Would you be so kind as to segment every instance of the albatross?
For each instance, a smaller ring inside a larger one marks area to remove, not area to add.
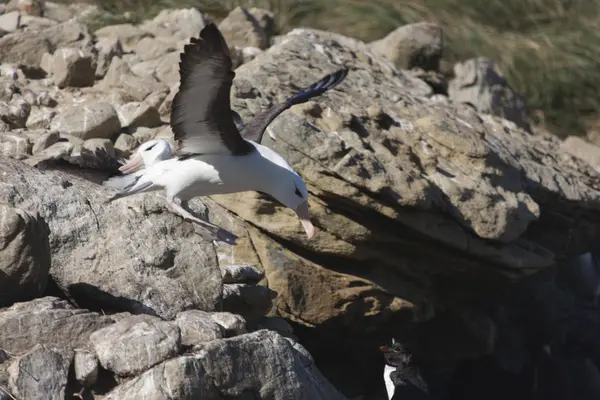
[[[315,236],[316,230],[310,220],[308,202],[308,190],[302,178],[281,156],[271,149],[259,143],[268,125],[280,114],[294,105],[302,103],[329,90],[343,81],[349,70],[344,68],[326,76],[307,88],[245,122],[231,109],[230,94],[232,83],[235,76],[227,43],[214,23],[209,23],[201,30],[199,38],[191,38],[189,43],[185,45],[179,62],[180,88],[173,100],[170,122],[177,148],[168,159],[153,161],[147,166],[143,152],[138,152],[120,168],[126,175],[113,177],[102,184],[121,190],[106,202],[111,202],[117,199],[145,192],[165,190],[167,204],[186,220],[197,223],[207,231],[213,239],[235,244],[236,236],[207,221],[194,217],[188,206],[189,200],[196,197],[250,191],[266,193],[296,213],[309,239]]]

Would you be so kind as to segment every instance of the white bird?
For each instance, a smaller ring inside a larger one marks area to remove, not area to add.
[[[210,22],[201,32],[199,38],[192,38],[184,48],[179,65],[180,73],[180,88],[173,101],[170,123],[178,146],[172,158],[156,162],[139,170],[144,160],[143,153],[138,153],[121,168],[127,172],[136,172],[111,178],[103,184],[122,190],[107,201],[144,192],[165,190],[167,203],[185,219],[200,224],[215,238],[233,244],[237,237],[213,224],[193,216],[188,208],[188,201],[195,197],[249,191],[258,191],[268,194],[287,207],[295,211],[308,237],[312,238],[316,231],[310,220],[308,205],[308,191],[303,180],[280,155],[259,143],[266,128],[279,114],[294,105],[305,102],[342,82],[348,73],[346,68],[329,75],[283,102],[274,106],[245,123],[230,108],[230,90],[235,75],[227,43],[216,26]]]

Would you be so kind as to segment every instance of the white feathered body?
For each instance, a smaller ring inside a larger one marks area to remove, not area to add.
[[[394,394],[395,390],[395,386],[391,379],[391,373],[395,372],[397,368],[386,364],[384,370],[384,380],[388,397],[391,400]]]
[[[291,172],[295,173],[283,158],[269,148],[250,141],[258,151],[242,156],[235,156],[227,154],[211,154],[195,155],[181,160],[176,158],[161,161],[145,169],[139,183],[151,181],[153,186],[148,190],[159,190],[164,188],[168,197],[175,196],[183,200],[190,199],[199,196],[205,196],[217,194],[224,194],[247,191],[268,191],[267,185],[277,184],[278,180]]]

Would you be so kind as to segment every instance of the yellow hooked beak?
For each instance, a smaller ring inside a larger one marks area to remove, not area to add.
[[[313,238],[316,234],[316,230],[312,223],[311,223],[309,215],[308,202],[304,202],[297,207],[295,211],[298,216],[305,231],[309,239]]]

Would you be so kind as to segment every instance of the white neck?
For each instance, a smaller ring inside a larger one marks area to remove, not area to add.
[[[386,364],[384,370],[384,380],[388,397],[389,400],[393,397],[395,390],[395,386],[392,381],[391,378],[391,373],[396,371],[396,367],[390,366]]]

